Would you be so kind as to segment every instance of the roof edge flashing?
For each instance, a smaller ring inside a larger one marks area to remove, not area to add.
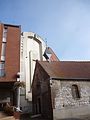
[[[44,42],[45,43],[44,39],[40,36],[34,32],[22,32],[23,34],[23,36],[25,36],[29,38],[33,39],[39,42],[40,43]]]
[[[50,80],[90,80],[90,78],[69,78],[57,77],[50,77]]]

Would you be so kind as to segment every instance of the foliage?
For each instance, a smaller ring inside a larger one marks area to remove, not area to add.
[[[23,82],[18,81],[14,83],[14,89],[16,89],[20,87],[23,88],[25,88],[25,82],[21,81]]]
[[[4,109],[4,112],[9,115],[13,115],[14,110],[14,106],[12,106],[8,103],[6,103],[6,104],[3,109]]]

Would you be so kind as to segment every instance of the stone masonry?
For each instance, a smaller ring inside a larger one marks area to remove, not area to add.
[[[52,94],[53,108],[58,109],[62,109],[66,107],[71,107],[69,108],[74,107],[85,105],[86,105],[90,104],[90,83],[86,81],[87,82],[83,81],[85,82],[80,81],[76,80],[78,81],[72,81],[74,80],[70,81],[66,80],[68,81],[53,80],[52,83],[51,90]],[[76,84],[78,86],[80,94],[80,99],[74,99],[72,95],[72,89],[71,89],[73,84]]]

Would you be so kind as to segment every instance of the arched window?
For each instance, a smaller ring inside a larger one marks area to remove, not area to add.
[[[77,85],[75,84],[73,84],[72,87],[72,95],[74,99],[79,99],[80,97],[80,93]]]

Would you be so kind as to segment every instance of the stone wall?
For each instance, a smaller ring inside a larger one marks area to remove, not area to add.
[[[52,80],[51,91],[52,96],[52,100],[53,108],[56,109],[70,108],[75,107],[86,105],[89,105],[90,103],[90,82],[86,81],[81,81],[77,80],[76,82],[76,80],[74,81],[65,80],[67,81],[53,80]],[[72,95],[72,86],[73,84],[77,85],[79,89],[80,94],[80,98],[78,99],[74,99]]]

